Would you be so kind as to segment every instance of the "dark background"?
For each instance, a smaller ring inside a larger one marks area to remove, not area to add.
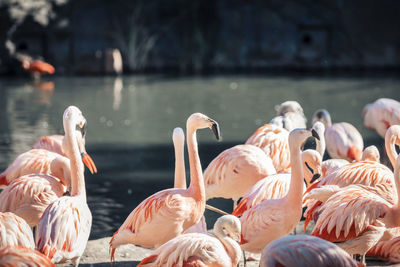
[[[140,72],[214,73],[231,72],[314,71],[362,70],[398,70],[400,66],[400,1],[379,0],[357,0],[353,1],[335,0],[312,1],[308,0],[220,0],[216,1],[186,0],[23,0],[1,0],[0,5],[0,74],[13,74],[22,72],[19,64],[6,47],[7,38],[14,44],[16,52],[21,51],[35,57],[41,57],[55,66],[57,74],[103,74],[104,54],[108,48],[118,48],[122,54],[125,73]]]

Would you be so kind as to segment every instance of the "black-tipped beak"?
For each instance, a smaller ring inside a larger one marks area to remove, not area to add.
[[[315,173],[310,181],[310,183],[314,183],[317,179],[321,177],[321,174],[317,173],[316,175]]]
[[[218,123],[214,121],[212,125],[212,128],[211,128],[217,140],[220,140],[220,132]]]
[[[320,140],[320,138],[317,132],[313,129],[310,131],[312,132],[312,136],[319,140]]]

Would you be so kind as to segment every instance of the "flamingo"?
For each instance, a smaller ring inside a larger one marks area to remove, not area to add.
[[[400,236],[398,236],[394,238],[389,240],[384,240],[380,241],[373,247],[367,252],[367,255],[372,255],[388,259],[390,263],[400,263]]]
[[[275,107],[277,112],[277,116],[272,119],[269,123],[280,127],[284,128],[290,132],[291,131],[296,128],[306,128],[307,119],[304,114],[303,110],[301,106],[298,102],[294,101],[286,101]]]
[[[288,172],[290,168],[290,156],[288,142],[288,137],[289,133],[286,129],[270,124],[265,124],[257,129],[247,140],[245,144],[248,144],[256,146],[262,149],[265,154],[271,158],[273,165],[278,173],[281,172]]]
[[[197,129],[208,128],[212,129],[217,139],[219,139],[219,128],[217,122],[200,113],[194,113],[187,119],[187,147],[188,147],[191,182],[187,189],[168,189],[157,192],[143,201],[134,209],[111,239],[110,244],[111,261],[113,261],[116,248],[123,244],[131,243],[150,248],[158,247],[169,240],[177,236],[193,225],[199,222],[205,210],[205,196],[204,181],[198,151],[196,136]]]
[[[28,248],[35,249],[35,245],[32,231],[27,223],[20,217],[13,213],[9,212],[0,212],[0,247],[11,246],[20,246]]]
[[[62,144],[64,137],[63,135],[52,135],[50,136],[43,136],[36,141],[32,147],[34,149],[45,149],[59,154],[65,156],[64,150],[63,149]]]
[[[262,253],[260,261],[260,267],[291,266],[315,266],[338,267],[360,267],[365,265],[359,263],[354,260],[343,250],[337,246],[320,238],[306,235],[288,235],[272,242],[266,246]]]
[[[55,265],[45,256],[33,248],[29,248],[17,246],[7,246],[5,247],[0,247],[0,266],[15,266],[38,267],[55,267]]]
[[[383,198],[379,188],[369,188],[366,186],[352,185],[342,188],[328,198],[320,208],[317,221],[312,234],[330,241],[342,243],[337,244],[350,254],[358,254],[363,255],[381,240],[387,240],[392,232],[399,232],[395,228],[400,227],[400,203],[399,199],[400,185],[400,157],[397,156],[394,166],[394,181],[396,190],[386,192]],[[392,147],[390,151],[395,152],[394,144],[400,137],[400,126],[396,125],[390,127],[386,133],[385,140],[391,139]],[[390,142],[385,142],[386,145]],[[365,256],[363,260],[365,263]]]
[[[22,60],[22,65],[23,69],[33,74],[35,81],[39,79],[41,75],[46,74],[54,74],[55,70],[55,68],[50,64],[40,60],[35,60],[27,59],[27,58]]]
[[[222,152],[209,164],[204,173],[205,188],[207,200],[217,197],[228,198],[233,199],[235,209],[238,199],[244,195],[248,189],[261,179],[265,177],[277,173],[270,158],[258,147],[251,145],[237,145],[228,149],[227,149]]]
[[[58,141],[54,141],[53,143],[57,143],[55,146],[54,152],[44,149],[32,149],[18,156],[8,168],[4,172],[0,174],[0,188],[7,186],[14,180],[24,175],[34,173],[38,173],[52,175],[58,177],[65,185],[66,179],[70,180],[70,178],[64,176],[69,173],[68,168],[68,159],[63,151],[62,145],[58,144]],[[88,168],[92,174],[97,173],[97,169],[93,161],[86,151],[85,146],[85,139],[83,132],[75,131],[75,134],[79,140],[79,150],[81,154],[82,160]],[[58,137],[52,140],[60,140]],[[37,147],[38,142],[34,145]],[[64,168],[62,172],[60,168]],[[49,138],[45,138],[47,141]]]
[[[363,140],[361,135],[355,127],[349,123],[345,122],[336,123],[332,124],[330,115],[328,111],[324,109],[320,109],[315,112],[313,118],[313,126],[316,121],[321,121],[325,126],[325,138],[327,150],[331,158],[338,158],[345,159],[349,161],[353,161],[354,160],[358,161],[360,160],[364,145]]]
[[[376,130],[379,135],[384,138],[387,130],[391,125],[400,125],[400,102],[393,99],[385,98],[380,98],[374,102],[366,105],[363,110],[362,115],[364,122],[365,127],[370,128],[368,129]]]
[[[240,238],[240,234],[241,228],[239,219],[231,215],[225,215],[217,219],[213,229],[215,236],[208,234],[196,233],[186,234],[178,236],[159,247],[152,255],[142,260],[138,266],[214,266],[236,267],[242,254],[238,243],[237,242]]]
[[[92,222],[92,216],[87,203],[84,176],[84,167],[81,158],[78,141],[75,132],[76,127],[83,129],[86,124],[86,120],[79,109],[74,106],[69,106],[65,111],[63,117],[63,123],[65,131],[65,151],[70,160],[71,168],[71,187],[70,196],[64,196],[59,198],[47,207],[41,219],[36,233],[37,249],[51,259],[52,263],[61,263],[71,261],[75,267],[78,265],[85,248],[88,240]]]
[[[291,169],[291,178],[290,187],[286,196],[280,199],[268,200],[264,200],[257,205],[244,212],[240,219],[242,227],[241,240],[241,248],[252,253],[260,253],[264,247],[272,241],[290,233],[301,219],[302,213],[303,177],[303,168],[301,162],[301,157],[300,148],[307,138],[311,136],[318,138],[318,134],[314,130],[296,129],[290,133],[289,138]]]
[[[291,177],[290,173],[279,173],[264,178],[251,187],[242,198],[236,209],[232,213],[231,215],[240,216],[247,210],[264,200],[269,199],[278,199],[284,197],[287,193],[289,189]],[[311,180],[316,179],[321,175],[321,156],[314,150],[306,150],[301,153],[301,155],[303,166],[304,176],[307,186],[308,186]]]

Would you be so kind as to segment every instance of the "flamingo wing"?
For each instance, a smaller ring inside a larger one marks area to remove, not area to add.
[[[181,235],[169,241],[156,249],[153,255],[143,260],[138,266],[185,266],[185,263],[193,257],[202,262],[206,266],[210,265],[214,263],[218,263],[218,266],[231,266],[231,262],[222,243],[216,238],[206,234],[191,233],[189,234]]]
[[[5,247],[0,247],[0,266],[31,266],[52,267],[56,266],[45,256],[33,248],[29,248],[18,246],[7,246]]]
[[[253,186],[248,190],[241,200],[236,208],[231,214],[235,216],[240,216],[247,210],[251,208],[264,200],[269,199],[278,199],[284,197],[287,193],[289,189],[291,176],[287,173],[281,173],[269,176],[259,181]]]
[[[15,214],[10,212],[0,212],[0,247],[11,246],[19,246],[35,249],[35,243],[34,243],[32,231],[27,223],[21,218]]]
[[[23,218],[32,227],[38,224],[43,213],[47,206],[63,195],[65,193],[66,189],[57,178],[51,176],[39,174],[30,174],[21,177],[15,180],[0,193],[0,211],[5,212],[7,211],[12,212]]]
[[[272,160],[274,166],[277,172],[285,172],[289,170],[290,166],[290,157],[288,139],[289,133],[286,129],[270,124],[265,124],[259,128],[250,136],[246,142],[246,144],[254,145],[262,149]]]
[[[62,146],[62,143],[64,136],[60,135],[52,135],[50,136],[45,136],[41,137],[38,141],[36,141],[32,147],[34,149],[43,149],[57,153],[61,155],[65,156]]]
[[[314,229],[312,235],[319,237],[332,242],[349,240],[358,236],[367,230],[370,225],[374,225],[381,224],[378,220],[383,217],[392,205],[388,202],[377,195],[356,185],[352,185],[344,188],[340,191],[329,198],[320,209],[320,213]]]
[[[60,198],[47,207],[39,224],[36,236],[37,244],[37,249],[51,259],[56,263],[61,263],[67,260],[73,260],[81,256],[86,246],[87,241],[89,237],[92,221],[91,213],[87,205],[84,197],[80,196],[71,197],[69,196],[65,196]]]
[[[33,173],[50,174],[50,167],[51,161],[55,159],[59,154],[42,149],[32,149],[18,156],[10,166],[1,174],[6,176],[6,186],[13,180],[24,175]]]
[[[388,258],[391,263],[400,263],[400,236],[389,240],[384,240],[380,241],[372,248],[367,252],[368,255],[372,255],[385,258]]]

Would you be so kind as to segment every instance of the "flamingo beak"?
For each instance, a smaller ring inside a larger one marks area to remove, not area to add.
[[[321,174],[317,173],[316,174],[315,173],[310,181],[310,184],[314,183],[317,179],[321,177]]]
[[[314,137],[319,140],[320,140],[320,138],[317,132],[313,129],[311,131],[313,137]]]
[[[220,131],[218,123],[216,121],[212,121],[212,126],[211,128],[217,140],[220,140]]]
[[[81,155],[83,163],[86,165],[91,173],[92,174],[97,173],[97,168],[94,162],[90,156],[85,152],[84,151]]]

